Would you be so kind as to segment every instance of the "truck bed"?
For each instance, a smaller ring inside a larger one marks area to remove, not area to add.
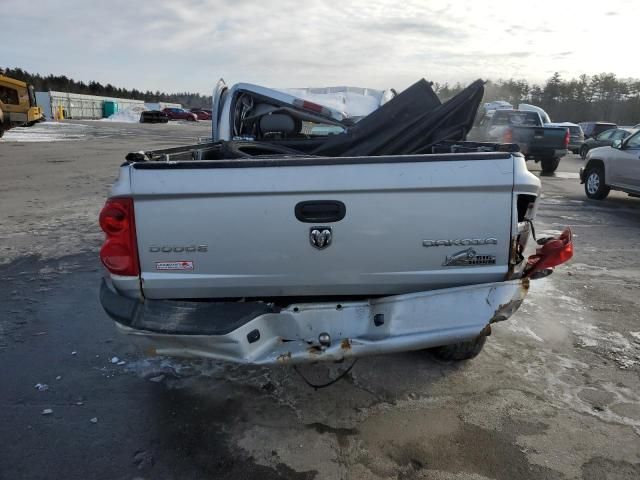
[[[511,239],[518,226],[517,195],[537,195],[539,181],[528,172],[521,154],[492,152],[480,153],[366,157],[269,157],[227,160],[133,161],[124,164],[112,195],[133,197],[142,293],[149,299],[200,299],[322,296],[341,297],[393,295],[455,286],[503,281],[508,276]],[[326,232],[330,233],[330,241],[321,244]]]

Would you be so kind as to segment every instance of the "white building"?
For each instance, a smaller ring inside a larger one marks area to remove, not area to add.
[[[182,108],[182,105],[178,103],[162,102],[147,102],[146,104],[145,102],[145,107],[149,110],[162,110],[165,108]]]
[[[111,102],[116,104],[117,111],[122,111],[133,107],[140,110],[151,109],[145,106],[145,101],[102,96],[98,96],[52,91],[47,91],[43,92],[36,92],[36,98],[37,104],[41,107],[46,118],[50,120],[54,118],[54,112],[61,106],[64,110],[65,118],[78,119],[99,119],[105,117],[105,102]],[[170,107],[181,108],[180,104],[170,104],[166,103],[162,108],[166,106]]]

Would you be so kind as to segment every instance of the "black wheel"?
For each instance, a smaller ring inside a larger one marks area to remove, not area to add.
[[[4,127],[3,129],[2,125],[0,125],[0,137],[1,139],[4,133]]]
[[[224,154],[225,158],[249,158],[260,155],[303,155],[302,152],[286,147],[267,143],[248,141],[228,141],[223,143],[222,150]]]
[[[429,350],[433,355],[443,360],[450,361],[459,361],[472,359],[478,355],[483,348],[486,341],[486,335],[482,334],[472,340],[466,341],[434,348]]]
[[[585,193],[588,198],[599,200],[606,198],[610,191],[610,187],[605,184],[604,168],[600,167],[592,167],[585,173]]]
[[[547,174],[551,174],[555,172],[558,167],[560,162],[560,158],[545,158],[541,160],[542,173]]]
[[[582,146],[580,149],[579,153],[581,157],[583,160],[585,159],[588,152],[588,148],[586,146]]]

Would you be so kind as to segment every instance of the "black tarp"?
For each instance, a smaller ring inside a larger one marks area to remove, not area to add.
[[[313,155],[334,156],[364,156],[430,153],[431,146],[445,140],[464,140],[472,125],[484,93],[484,82],[480,80],[475,81],[461,92],[442,105],[428,82],[422,79],[358,122],[344,133],[330,137],[320,146],[313,151]]]

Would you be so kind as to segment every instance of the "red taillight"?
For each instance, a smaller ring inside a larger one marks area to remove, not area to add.
[[[133,200],[129,198],[115,198],[107,200],[100,214],[99,221],[101,229],[105,232],[105,240],[100,251],[100,258],[105,267],[113,274],[128,276],[138,276],[140,272],[137,251]]]
[[[302,108],[319,113],[322,113],[323,109],[324,108],[320,105],[316,104],[312,102],[307,101],[303,101]]]
[[[513,131],[509,128],[508,128],[504,131],[502,143],[513,143]]]
[[[331,112],[328,108],[318,104],[305,100],[299,99],[295,99],[293,102],[294,106],[310,111],[321,114],[327,116],[331,116]]]
[[[569,129],[567,129],[565,134],[564,141],[564,148],[568,148],[568,147],[570,140],[570,133]]]
[[[572,232],[570,228],[566,228],[559,237],[549,240],[537,249],[536,253],[528,258],[528,264],[526,276],[530,276],[536,272],[552,268],[566,262],[572,258],[573,254]]]
[[[120,233],[124,230],[128,228],[128,208],[119,203],[115,203],[115,201],[108,201],[102,210],[99,217],[99,222],[102,229],[105,233],[115,235]]]

